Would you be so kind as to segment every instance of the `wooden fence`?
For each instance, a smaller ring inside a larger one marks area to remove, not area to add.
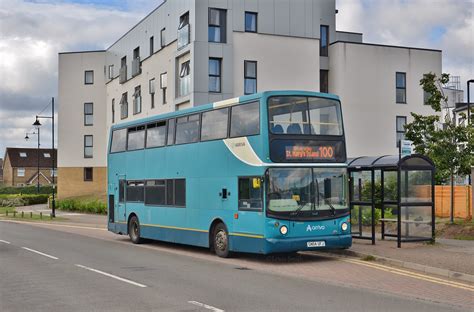
[[[454,186],[454,218],[460,218],[467,219],[472,218],[473,214],[472,191],[472,186]],[[450,217],[451,201],[451,186],[444,186],[436,185],[435,188],[435,203],[436,217]]]

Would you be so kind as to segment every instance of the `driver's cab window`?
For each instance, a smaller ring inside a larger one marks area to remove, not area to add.
[[[261,177],[243,177],[239,179],[239,190],[238,194],[239,204],[239,210],[256,211],[263,211],[263,199],[262,192],[263,188],[262,181]]]

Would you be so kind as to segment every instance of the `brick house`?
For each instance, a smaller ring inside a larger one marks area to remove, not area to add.
[[[53,173],[55,177],[57,172],[53,172],[52,167],[53,158],[56,159],[58,151],[50,149],[39,149],[33,148],[7,148],[5,154],[2,168],[3,170],[3,182],[5,186],[16,186],[37,185],[38,173],[38,156],[39,158],[39,179],[40,185],[48,185],[53,183]],[[57,183],[57,179],[55,178],[55,183]]]

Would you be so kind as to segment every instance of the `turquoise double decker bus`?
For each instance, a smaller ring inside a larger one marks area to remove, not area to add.
[[[340,101],[336,95],[299,91],[270,91],[223,101],[116,125],[111,128],[108,159],[108,229],[115,233],[129,235],[133,243],[140,243],[144,238],[211,248],[218,256],[227,257],[232,252],[245,252],[266,254],[309,250],[349,248],[351,244],[345,140]]]

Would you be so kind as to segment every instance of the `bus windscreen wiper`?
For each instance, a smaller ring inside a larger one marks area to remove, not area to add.
[[[333,205],[331,201],[324,196],[324,194],[320,193],[319,193],[325,202],[331,209],[333,216],[336,214],[336,209]]]
[[[303,209],[306,204],[307,203],[303,203],[302,201],[302,203],[298,205],[297,209],[294,212],[290,213],[294,216],[298,216],[300,211]]]

